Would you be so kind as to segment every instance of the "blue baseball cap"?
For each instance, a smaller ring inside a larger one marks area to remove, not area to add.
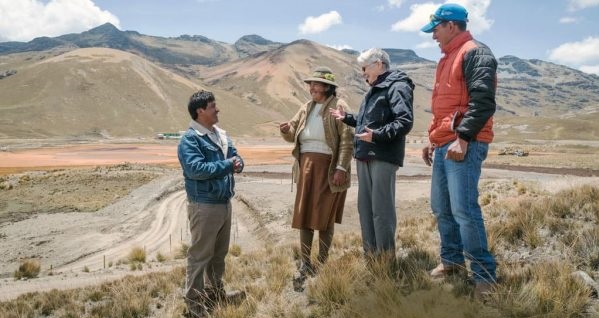
[[[445,21],[459,21],[468,22],[468,13],[464,7],[460,5],[451,3],[447,3],[440,6],[433,15],[430,16],[430,21],[428,24],[421,28],[421,32],[429,33],[433,32],[434,28],[441,23]]]

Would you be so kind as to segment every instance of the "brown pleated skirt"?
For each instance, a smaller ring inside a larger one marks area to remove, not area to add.
[[[301,229],[308,229],[324,231],[332,227],[334,223],[341,223],[344,208],[344,204],[347,191],[333,193],[330,189],[328,179],[328,171],[332,156],[318,153],[302,153],[300,156],[299,173],[292,225],[292,228]]]

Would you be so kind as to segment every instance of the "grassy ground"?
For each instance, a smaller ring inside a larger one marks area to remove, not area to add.
[[[499,288],[482,304],[472,298],[472,282],[456,278],[443,282],[431,281],[426,272],[437,264],[438,235],[433,217],[429,213],[399,222],[397,236],[397,257],[393,259],[367,260],[362,257],[360,235],[349,233],[335,236],[330,262],[320,268],[318,275],[307,280],[305,292],[294,292],[291,281],[297,262],[297,247],[287,245],[267,247],[256,252],[246,253],[235,245],[227,259],[226,285],[229,289],[244,289],[249,296],[241,305],[215,308],[213,317],[581,317],[597,315],[599,305],[591,297],[591,290],[571,274],[577,270],[582,270],[597,278],[599,271],[599,188],[590,186],[577,187],[551,195],[538,191],[534,185],[515,182],[510,184],[489,183],[481,185],[481,200],[484,206],[490,246],[498,261]],[[181,295],[184,282],[184,268],[180,267],[170,272],[149,274],[141,277],[127,277],[121,280],[88,288],[22,295],[18,299],[0,304],[0,317],[179,317],[186,311]],[[411,203],[412,208],[425,208],[426,200],[418,200]]]

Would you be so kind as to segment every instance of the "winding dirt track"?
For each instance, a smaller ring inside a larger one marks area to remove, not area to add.
[[[126,275],[137,275],[158,270],[167,270],[182,265],[183,261],[160,263],[153,263],[151,270],[145,265],[143,271],[130,272],[129,267],[104,269],[104,259],[109,260],[125,259],[133,247],[145,247],[147,259],[152,260],[158,252],[171,256],[179,246],[181,241],[189,241],[185,192],[178,190],[166,195],[159,193],[147,194],[160,199],[151,204],[125,215],[118,215],[117,225],[145,224],[133,233],[87,255],[81,256],[67,264],[58,265],[54,270],[55,276],[44,275],[40,278],[27,281],[15,281],[9,278],[0,280],[0,300],[8,300],[28,292],[82,287],[120,278]],[[177,158],[173,156],[174,146],[170,145],[158,145],[159,151],[152,146],[150,151],[157,153],[159,158],[139,156],[140,146],[86,146],[72,148],[69,154],[62,153],[66,150],[33,150],[11,153],[0,153],[0,174],[2,167],[30,170],[29,161],[24,161],[22,156],[29,155],[34,157],[32,161],[39,166],[41,158],[47,158],[46,166],[72,166],[106,164],[116,163],[103,161],[103,154],[112,158],[119,153],[135,152],[137,157],[145,159],[138,162],[171,163]],[[244,201],[237,198],[233,200],[233,218],[231,242],[241,246],[244,251],[250,251],[263,245],[275,242],[282,238],[276,230],[262,225],[256,211]],[[289,146],[258,148],[246,147],[239,148],[248,163],[262,164],[266,162],[288,164]],[[273,171],[253,172],[253,177],[287,177],[287,172]],[[96,158],[92,161],[74,161],[76,157],[75,152],[83,153],[82,158]],[[116,231],[107,224],[103,229],[101,224],[98,230]],[[53,160],[48,152],[52,153],[55,158],[69,158],[62,161]],[[84,267],[90,268],[91,273],[81,273]],[[413,178],[423,178],[426,176],[416,173]],[[492,167],[502,171],[510,167]],[[558,173],[555,171],[538,171],[542,173]],[[566,173],[577,175],[570,170]],[[125,161],[121,157],[117,163]]]
[[[187,227],[186,220],[187,220],[185,202],[185,195],[184,191],[179,191],[170,195],[164,199],[158,204],[151,208],[150,213],[155,216],[147,230],[131,238],[121,242],[114,246],[95,254],[87,256],[69,264],[58,267],[55,271],[75,271],[85,267],[92,269],[99,268],[104,268],[104,259],[125,259],[130,251],[135,247],[143,247],[149,258],[159,252],[163,253],[163,255],[169,255],[174,247],[172,243],[188,236],[187,231],[183,235],[180,229]]]

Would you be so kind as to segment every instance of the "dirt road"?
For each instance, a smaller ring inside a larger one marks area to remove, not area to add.
[[[27,292],[49,290],[55,288],[73,288],[96,284],[128,275],[169,269],[176,265],[184,264],[184,260],[152,262],[158,252],[171,257],[182,243],[189,240],[182,176],[178,170],[172,173],[148,183],[116,202],[95,212],[41,213],[21,221],[0,224],[2,239],[0,246],[0,300],[10,299]],[[285,146],[245,146],[240,148],[246,159],[246,173],[237,178],[237,194],[233,202],[233,224],[231,242],[240,246],[243,251],[250,251],[263,245],[295,242],[298,233],[290,228],[290,224],[294,195],[291,191],[289,147]],[[127,157],[127,153],[147,150],[149,156],[135,156],[144,162],[157,162],[152,158],[170,156],[166,162],[175,160],[173,143],[154,150],[157,154],[152,155],[149,149],[141,150],[135,146],[114,145],[109,147],[94,145],[64,150],[36,149],[13,153],[7,152],[0,153],[0,166],[9,169],[33,169],[27,163],[48,164],[45,166],[107,164],[107,154],[121,154],[120,161]],[[421,164],[417,154],[408,153],[405,167],[400,169],[396,189],[398,220],[410,213],[422,213],[422,211],[407,211],[405,203],[427,197],[430,186],[430,168]],[[599,185],[599,178],[585,178],[535,172],[526,172],[501,169],[484,169],[481,181],[505,182],[509,184],[514,178],[539,182],[545,190],[554,191],[577,184],[591,182]],[[356,207],[357,188],[354,174],[354,185],[348,192],[343,224],[336,228],[336,232],[360,231]],[[39,258],[42,264],[42,272],[39,278],[26,281],[14,281],[12,275],[20,259],[31,256]],[[127,264],[116,265],[125,258],[134,246],[145,248],[149,262],[142,271],[131,271]],[[30,161],[18,157],[26,154],[37,158]],[[70,158],[62,162],[56,158]],[[53,276],[48,276],[51,265]],[[95,161],[86,161],[97,155]]]
[[[127,264],[119,264],[121,260],[126,260],[129,253],[135,247],[145,248],[148,263],[141,272],[170,269],[175,265],[183,265],[183,260],[160,263],[155,260],[158,252],[171,259],[178,252],[182,242],[188,244],[190,237],[188,229],[185,191],[181,190],[179,173],[159,180],[153,185],[135,191],[128,197],[92,215],[82,215],[78,213],[40,215],[33,218],[0,226],[0,230],[7,235],[7,241],[0,250],[5,260],[13,259],[9,250],[34,246],[42,259],[42,273],[38,279],[15,281],[10,277],[14,269],[10,262],[2,261],[2,272],[3,282],[0,286],[0,300],[7,300],[27,292],[44,291],[56,288],[71,288],[80,287],[118,278],[131,274],[140,274],[140,271],[132,272]],[[272,235],[255,220],[255,213],[251,212],[246,204],[236,199],[232,202],[234,211],[231,242],[240,246],[243,251],[250,251],[269,241]],[[39,232],[33,229],[39,221],[48,224],[48,232],[44,226]],[[140,195],[149,195],[144,202],[139,202]],[[48,275],[50,271],[49,264],[52,264],[52,276]],[[68,245],[61,249],[59,245]],[[45,242],[36,246],[39,241]]]

